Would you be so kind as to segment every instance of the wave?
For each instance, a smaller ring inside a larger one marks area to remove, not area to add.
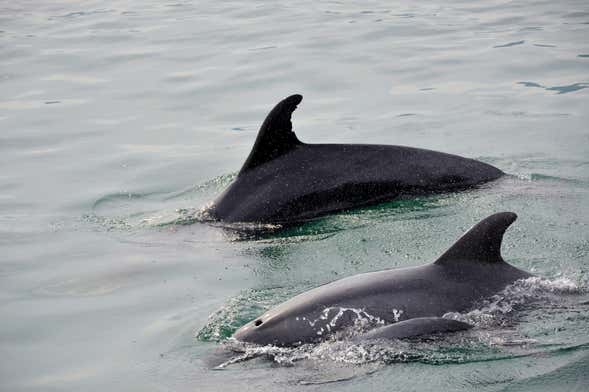
[[[360,309],[341,308],[339,312],[327,309],[322,316],[333,318],[334,322],[345,312],[351,311],[356,317],[355,326],[318,344],[306,344],[296,347],[261,346],[237,341],[230,337],[235,330],[287,296],[287,291],[293,290],[275,289],[264,291],[249,292],[234,299],[211,317],[208,324],[196,335],[201,340],[213,340],[221,343],[226,350],[236,354],[216,367],[221,368],[256,358],[265,358],[280,366],[293,366],[297,361],[306,360],[334,362],[355,365],[362,365],[375,363],[383,365],[402,362],[417,362],[429,364],[447,364],[497,360],[532,355],[542,352],[555,352],[572,347],[565,344],[543,344],[536,338],[520,335],[517,330],[517,314],[538,305],[554,308],[569,309],[569,305],[562,304],[560,299],[573,295],[578,296],[587,291],[568,278],[548,279],[533,277],[517,281],[501,292],[483,301],[473,310],[462,313],[447,313],[443,317],[467,322],[475,326],[472,330],[451,334],[441,334],[405,340],[359,342],[353,338],[369,329],[381,324],[377,318]],[[542,314],[546,318],[559,316],[558,312]],[[256,303],[257,295],[263,300]]]
[[[581,294],[582,292],[578,285],[571,280],[566,278],[560,278],[553,280],[546,279],[538,277],[530,277],[530,278],[519,280],[508,286],[501,292],[485,300],[475,309],[466,313],[458,313],[454,312],[446,313],[443,317],[465,322],[478,327],[491,327],[504,325],[506,321],[503,316],[512,314],[519,306],[537,301],[542,301],[557,302],[555,296],[569,294]]]

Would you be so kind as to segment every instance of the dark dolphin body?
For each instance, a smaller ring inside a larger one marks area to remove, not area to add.
[[[500,169],[478,161],[444,153],[409,147],[384,145],[338,144],[307,144],[300,142],[292,130],[291,115],[302,99],[302,95],[293,95],[278,103],[268,115],[261,127],[253,149],[235,180],[215,202],[209,211],[212,218],[228,222],[251,222],[284,224],[301,222],[328,213],[405,197],[460,190],[496,179],[504,174]]]
[[[504,232],[516,218],[516,213],[504,212],[488,217],[469,230],[448,250],[433,263],[423,266],[366,273],[348,277],[316,288],[296,296],[272,309],[253,321],[245,325],[233,335],[237,340],[264,345],[293,345],[320,340],[352,325],[359,316],[366,320],[376,321],[379,326],[360,338],[400,338],[438,332],[455,331],[470,328],[468,324],[442,318],[447,312],[463,312],[471,309],[478,301],[497,293],[515,281],[532,275],[508,264],[501,258],[500,249]]]

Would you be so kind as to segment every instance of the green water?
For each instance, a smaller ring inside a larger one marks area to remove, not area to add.
[[[3,2],[0,13],[0,391],[114,390],[119,391],[349,390],[522,391],[584,390],[589,380],[589,89],[589,7],[585,1],[395,2],[195,2],[111,1]],[[496,211],[515,211],[520,217],[507,232],[502,250],[505,260],[542,278],[520,283],[461,317],[476,325],[472,330],[454,336],[362,347],[342,340],[294,349],[254,348],[235,354],[226,339],[238,327],[275,304],[309,288],[355,273],[430,263],[476,221]],[[509,173],[505,178],[472,191],[396,202],[332,215],[298,227],[258,235],[204,222],[200,211],[233,180],[250,149],[263,118],[276,101],[295,92],[305,96],[293,118],[296,134],[305,142],[402,144],[478,158]]]

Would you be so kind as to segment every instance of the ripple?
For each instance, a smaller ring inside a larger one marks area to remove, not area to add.
[[[93,274],[86,276],[76,276],[63,280],[55,281],[45,284],[34,290],[35,294],[76,297],[105,296],[117,291],[140,285],[139,281],[149,278],[153,272],[142,266],[134,266],[136,267],[119,268],[115,271],[94,272]],[[152,265],[146,264],[151,269],[155,269]]]
[[[581,294],[583,291],[579,286],[569,279],[562,278],[551,280],[535,277],[520,280],[509,286],[499,293],[486,300],[474,310],[467,313],[447,313],[443,317],[465,322],[480,327],[503,326],[506,322],[505,316],[511,316],[512,312],[521,305],[541,300],[549,302],[556,303],[558,299],[555,295],[562,295]]]
[[[50,20],[54,18],[68,19],[84,17],[99,14],[111,13],[115,11],[116,10],[108,9],[96,9],[98,10],[84,11],[79,11],[71,12],[61,15],[53,16],[49,17],[49,21]]]
[[[210,316],[206,324],[195,335],[198,340],[207,341],[223,341],[228,339],[238,328],[257,317],[277,303],[293,294],[294,289],[287,287],[281,287],[279,288],[257,289],[246,290],[239,295],[231,299],[222,307]]]
[[[210,202],[200,207],[180,207],[179,205],[188,203],[197,205],[219,193],[223,189],[235,178],[236,172],[214,178],[204,183],[179,191],[129,192],[118,192],[102,196],[94,202],[91,212],[83,216],[82,220],[107,231],[121,231],[128,232],[143,229],[163,228],[178,225],[182,226],[197,223],[214,223],[209,214]],[[170,205],[169,209],[162,208],[162,203]],[[239,230],[239,224],[233,228]],[[142,151],[146,149],[143,145]],[[157,149],[157,145],[152,147]],[[226,227],[231,228],[231,224]]]
[[[510,42],[502,45],[493,46],[493,48],[501,48],[510,47],[518,45],[521,45],[525,43],[526,42],[525,40],[521,40],[521,41]]]
[[[558,367],[554,370],[533,377],[529,377],[512,384],[504,390],[514,392],[521,391],[558,390],[576,391],[579,392],[586,390],[589,380],[589,353],[576,358],[573,362]]]
[[[85,104],[88,100],[80,99],[63,99],[58,101],[32,100],[20,100],[4,101],[0,101],[0,109],[13,110],[22,110],[35,109],[40,108],[45,106],[49,103],[59,103],[63,105],[70,106],[80,105]]]
[[[53,74],[48,76],[41,79],[47,81],[64,81],[79,84],[86,84],[91,85],[104,83],[108,81],[105,79],[99,78],[87,75],[79,74]]]
[[[558,318],[570,310],[569,303],[563,303],[562,299],[581,294],[587,291],[568,279],[562,278],[551,280],[533,277],[515,282],[500,293],[484,301],[474,310],[464,313],[447,313],[444,317],[470,323],[476,327],[472,330],[451,334],[436,334],[431,336],[400,340],[359,342],[354,338],[369,328],[374,327],[373,318],[359,309],[355,312],[357,322],[353,327],[322,342],[294,347],[261,346],[237,341],[230,337],[234,331],[288,296],[292,289],[275,289],[248,291],[233,299],[211,316],[208,323],[197,334],[198,339],[222,342],[226,349],[240,353],[221,364],[222,368],[256,358],[266,358],[281,366],[292,366],[298,361],[307,360],[345,363],[358,366],[373,363],[387,364],[416,362],[439,365],[496,360],[532,355],[542,350],[550,351],[536,339],[519,335],[513,327],[519,313],[526,314],[525,309],[543,304],[539,309],[549,304],[550,313],[543,313],[544,317]],[[550,348],[554,352],[570,348],[566,346],[551,344]]]
[[[541,88],[547,91],[555,91],[559,94],[563,94],[573,92],[584,89],[589,87],[589,83],[582,82],[570,84],[571,85],[553,86],[551,87],[542,85],[538,83],[522,81],[517,83],[522,85],[526,87]]]

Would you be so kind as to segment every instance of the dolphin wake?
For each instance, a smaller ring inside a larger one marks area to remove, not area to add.
[[[402,340],[357,342],[354,337],[374,327],[384,325],[383,321],[361,309],[341,308],[327,308],[317,320],[308,320],[309,324],[328,319],[328,325],[336,324],[341,317],[353,317],[355,322],[351,327],[318,344],[306,344],[296,347],[261,346],[237,341],[229,337],[234,330],[260,312],[271,307],[276,298],[289,295],[276,290],[250,292],[234,299],[210,317],[209,321],[195,336],[200,340],[221,342],[226,350],[236,354],[216,367],[221,369],[234,364],[258,358],[267,359],[278,365],[291,366],[300,361],[308,360],[323,362],[332,362],[350,365],[387,364],[402,362],[418,362],[432,364],[471,362],[534,354],[542,344],[541,339],[530,336],[518,330],[518,322],[533,314],[532,310],[550,309],[549,313],[540,311],[544,317],[558,317],[559,311],[568,311],[586,290],[568,278],[559,278],[552,280],[532,277],[516,281],[499,293],[483,301],[473,310],[463,313],[447,313],[442,317],[470,323],[476,327],[471,330],[453,334],[438,335]],[[253,308],[250,301],[258,299]],[[244,301],[251,305],[245,307]],[[563,348],[556,344],[556,349]]]

